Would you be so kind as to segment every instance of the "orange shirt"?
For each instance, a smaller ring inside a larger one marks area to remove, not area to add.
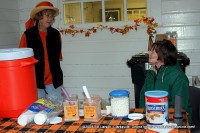
[[[47,32],[43,32],[39,31],[40,38],[41,38],[44,49],[44,55],[45,67],[44,71],[45,69],[44,76],[44,83],[45,85],[50,84],[52,84],[52,73],[51,75],[49,64],[47,51],[46,44],[46,40]],[[25,34],[23,34],[21,38],[19,46],[20,48],[24,48],[27,47],[27,43]],[[62,52],[60,55],[60,60],[62,60]]]

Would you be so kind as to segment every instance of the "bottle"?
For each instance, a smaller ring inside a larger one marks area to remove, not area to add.
[[[115,90],[109,93],[111,102],[111,115],[112,117],[121,118],[127,117],[129,113],[129,92],[125,90]]]

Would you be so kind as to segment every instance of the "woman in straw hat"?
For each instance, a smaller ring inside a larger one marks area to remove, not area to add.
[[[62,90],[58,89],[63,83],[63,73],[60,66],[60,60],[62,59],[61,46],[61,39],[59,31],[52,27],[51,26],[54,21],[55,16],[58,15],[59,10],[53,6],[53,4],[47,1],[44,1],[37,4],[30,14],[30,19],[25,23],[26,30],[22,36],[21,39],[19,47],[21,48],[26,47],[32,48],[34,52],[34,56],[38,61],[38,62],[35,66],[36,75],[36,79],[38,91],[38,98],[44,97],[46,94],[48,98],[49,97],[59,100],[61,100],[61,91]]]

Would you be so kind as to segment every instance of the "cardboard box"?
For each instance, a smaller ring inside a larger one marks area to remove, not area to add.
[[[157,34],[155,40],[155,42],[160,41],[164,40],[162,39],[167,39],[167,35],[165,34]]]

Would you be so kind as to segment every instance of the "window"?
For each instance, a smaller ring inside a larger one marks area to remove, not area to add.
[[[146,8],[127,8],[127,14],[128,20],[134,20],[141,17],[142,16],[147,16],[146,13]]]
[[[138,18],[139,17],[143,16],[147,16],[147,12],[146,10],[147,4],[147,0],[60,0],[61,2],[62,9],[61,13],[62,17],[61,18],[62,22],[64,25],[71,24],[81,24],[94,23],[98,23],[122,21],[131,21]]]

